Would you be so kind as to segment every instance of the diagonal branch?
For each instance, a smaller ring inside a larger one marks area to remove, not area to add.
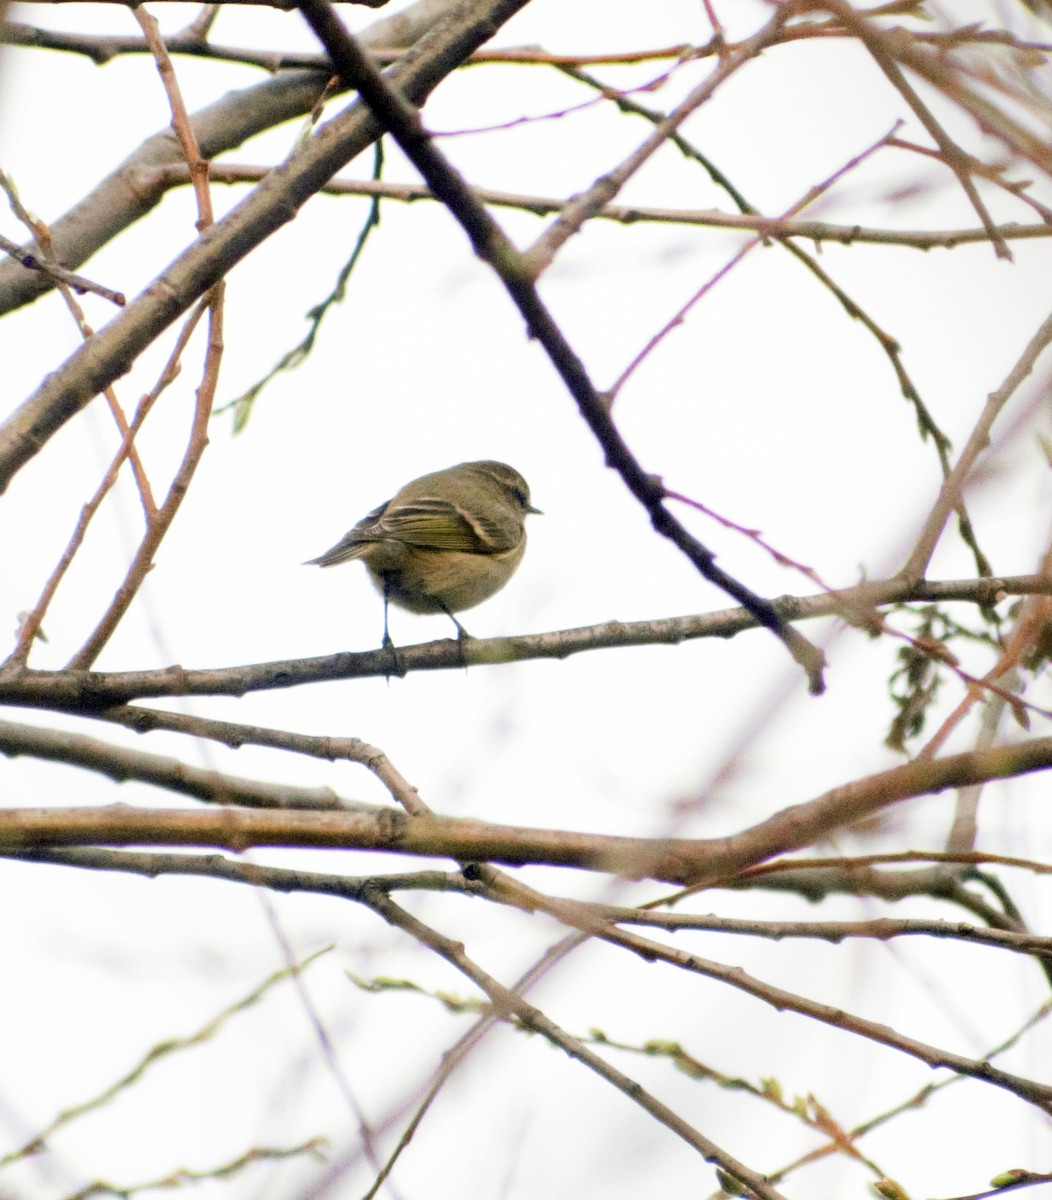
[[[662,962],[688,972],[719,981],[783,1011],[793,1012],[916,1058],[931,1068],[941,1068],[999,1087],[1048,1113],[1052,1113],[1052,1086],[1000,1069],[988,1061],[972,1059],[907,1036],[887,1026],[771,984],[742,970],[616,927],[597,917],[591,906],[554,900],[507,877],[502,877],[491,891],[492,898],[514,906],[543,911],[567,924],[608,943],[637,954],[644,962]]]
[[[947,520],[960,501],[965,484],[979,455],[989,446],[991,428],[1002,410],[1034,368],[1039,358],[1052,341],[1052,312],[1033,336],[1000,387],[989,396],[978,420],[952,471],[943,483],[938,496],[918,538],[912,553],[899,574],[905,579],[916,580],[923,578]]]
[[[0,428],[0,492],[4,491],[16,473],[35,456],[52,435],[85,406],[107,384],[122,375],[145,348],[236,264],[296,215],[302,205],[341,168],[380,136],[381,130],[366,107],[357,103],[329,122],[288,162],[274,170],[245,200],[203,234],[143,292],[93,338],[91,344],[75,352]],[[406,53],[392,71],[392,77],[415,102],[421,102],[453,70],[529,0],[462,0]],[[322,88],[316,72],[288,81],[293,116],[309,93],[308,111]]]
[[[366,889],[360,899],[388,923],[402,930],[443,958],[483,990],[498,1013],[512,1016],[527,1029],[532,1030],[610,1083],[711,1162],[762,1200],[782,1200],[781,1194],[765,1178],[731,1156],[640,1085],[564,1030],[537,1008],[483,970],[468,957],[463,946],[422,923],[397,904],[383,891]]]

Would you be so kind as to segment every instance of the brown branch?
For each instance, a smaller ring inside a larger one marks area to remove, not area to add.
[[[988,447],[992,426],[1007,403],[1034,368],[1038,359],[1052,340],[1052,314],[1050,314],[1035,333],[999,388],[989,395],[978,420],[951,473],[944,481],[934,505],[923,527],[912,552],[899,574],[906,579],[919,579],[924,576],[949,515],[956,508],[968,477],[979,455]]]
[[[222,355],[223,291],[219,283],[207,298],[209,317],[208,338],[202,377],[197,393],[195,413],[183,459],[161,508],[148,507],[146,531],[124,580],[111,603],[85,644],[69,662],[70,669],[87,670],[112,635],[151,569],[156,552],[176,515],[207,445],[207,425],[212,409]],[[198,209],[197,230],[202,233],[213,225],[213,213],[208,183],[208,167],[203,158],[157,23],[144,8],[138,7],[134,13],[154,56],[172,110],[172,125],[193,182]],[[180,353],[188,338],[180,338],[155,391],[159,392],[177,373]]]
[[[588,188],[568,202],[551,225],[522,255],[521,267],[535,281],[552,262],[559,250],[588,220],[609,203],[625,184],[678,130],[685,120],[700,108],[730,76],[777,41],[783,26],[790,16],[790,5],[778,7],[769,21],[755,35],[721,54],[718,66],[666,117],[657,123],[653,131],[631,154],[612,170],[605,172]]]
[[[596,54],[551,53],[539,48],[477,50],[467,61],[471,63],[547,65],[555,66],[624,65],[666,60],[687,61],[713,56],[718,51],[712,42],[702,46],[687,43],[649,49]],[[0,31],[0,44],[46,49],[83,55],[102,66],[119,56],[150,53],[145,39],[124,35],[88,34],[56,30],[9,21]],[[181,56],[206,58],[257,66],[272,73],[280,69],[308,67],[328,71],[330,67],[328,55],[272,51],[262,51],[216,44],[203,37],[191,27],[181,33],[168,36],[165,40],[170,53]],[[373,55],[384,66],[396,62],[401,55],[400,50],[380,48]]]
[[[103,246],[152,211],[164,196],[164,189],[144,187],[140,174],[144,169],[182,161],[180,150],[170,127],[151,136],[82,198],[74,207],[51,223],[56,258],[68,267],[78,267]],[[324,87],[325,78],[315,71],[288,71],[264,82],[228,94],[194,114],[195,133],[206,158],[237,147],[254,134],[311,111]],[[12,263],[0,262],[0,316],[27,304],[50,289],[49,281]]]
[[[279,689],[337,679],[390,677],[390,652],[382,649],[193,671],[176,665],[158,670],[122,672],[44,671],[8,666],[0,671],[0,703],[68,711],[93,716],[137,698],[181,695],[244,695],[253,691]],[[702,614],[631,622],[608,621],[595,625],[541,634],[458,641],[447,639],[398,648],[399,667],[406,672],[444,670],[543,659],[564,659],[573,654],[617,647],[670,644],[706,637],[729,638],[760,626],[757,618],[742,607]],[[1043,575],[910,583],[900,578],[806,597],[784,596],[773,603],[786,620],[799,621],[835,615],[868,628],[867,615],[873,607],[910,601],[964,601],[990,606],[1010,595],[1052,594],[1052,583]],[[137,720],[122,717],[122,723],[143,730],[155,727],[149,715]]]
[[[752,879],[812,869],[821,870],[832,868],[846,875],[874,865],[922,862],[974,865],[1002,865],[1043,874],[1052,872],[1052,865],[1032,859],[983,851],[927,851],[906,851],[856,856],[840,856],[818,859],[796,858],[764,864],[749,871],[747,877]],[[889,898],[901,898],[904,892],[889,894]]]
[[[44,616],[60,584],[84,540],[88,527],[115,483],[121,466],[132,455],[134,440],[161,393],[176,377],[182,352],[205,309],[202,304],[186,321],[158,384],[141,399],[131,423],[125,421],[111,388],[106,389],[112,412],[121,413],[122,439],[95,493],[82,508],[69,541],[42,590],[37,602],[20,627],[18,642],[3,666],[8,669],[25,664]],[[140,465],[137,474],[148,525],[157,512],[151,490]]]
[[[1027,159],[1046,175],[1052,167],[1052,150],[1042,135],[1011,114],[1008,108],[994,104],[985,84],[976,89],[969,87],[964,80],[964,70],[959,61],[940,47],[928,48],[922,38],[902,37],[895,30],[883,35],[870,26],[871,35],[885,38],[891,52],[904,65],[946,96],[957,108],[970,114],[980,130],[1000,141],[1012,151]],[[1013,107],[1025,98],[1015,94],[1009,98]]]
[[[521,992],[537,978],[533,968],[510,990],[478,967],[466,955],[462,946],[419,922],[390,900],[390,892],[408,887],[450,884],[451,890],[464,891],[464,878],[428,876],[425,884],[418,875],[354,878],[290,870],[212,856],[188,855],[161,855],[107,851],[43,851],[13,856],[86,868],[121,870],[154,876],[166,873],[201,875],[284,891],[308,891],[347,898],[370,908],[393,926],[404,930],[473,981],[487,997],[493,1007],[444,1059],[443,1065],[394,1156],[404,1147],[439,1088],[495,1020],[512,1018],[523,1027],[539,1033],[616,1087],[709,1160],[753,1189],[756,1195],[781,1200],[781,1194],[694,1129],[688,1123],[577,1039],[568,1034],[522,997]],[[554,948],[542,961],[547,967],[569,946],[580,943],[577,937]]]
[[[1013,778],[1052,767],[1052,737],[904,765],[834,788],[809,802],[788,807],[738,834],[714,839],[656,839],[602,836],[554,830],[538,830],[427,815],[407,816],[396,810],[363,805],[341,812],[251,810],[149,810],[117,805],[106,808],[0,810],[0,847],[13,850],[76,845],[209,845],[240,851],[254,846],[351,848],[511,865],[540,864],[569,867],[686,885],[695,890],[729,880],[765,859],[800,848],[901,801],[991,779]]]
[[[885,942],[896,938],[921,936],[944,940],[958,940],[1027,955],[1052,955],[1052,938],[1021,931],[984,928],[953,921],[913,918],[900,920],[885,918],[851,921],[777,921],[656,912],[596,904],[593,908],[595,917],[611,923],[650,927],[671,932],[700,931],[755,937],[776,941],[791,939],[821,940],[834,944],[857,938]]]
[[[532,911],[538,909],[605,942],[630,951],[648,963],[658,961],[728,985],[783,1011],[790,1011],[916,1058],[932,1068],[944,1068],[1005,1090],[1052,1115],[1052,1087],[996,1068],[989,1061],[970,1059],[899,1033],[890,1027],[794,993],[750,975],[739,967],[732,967],[611,926],[596,918],[589,908],[574,902],[553,901],[511,879],[505,888],[503,880],[488,893],[501,902]]]
[[[133,15],[143,31],[144,38],[154,59],[168,99],[172,114],[172,128],[176,136],[193,185],[198,208],[198,229],[201,233],[215,222],[208,183],[208,166],[202,156],[192,123],[180,90],[171,59],[160,32],[159,24],[144,7],[138,6],[133,11]]]
[[[303,203],[331,178],[333,174],[378,137],[381,131],[364,106],[355,104],[321,128],[288,164],[278,168],[248,197],[172,263],[164,273],[93,338],[91,346],[74,353],[0,428],[0,492],[65,422],[82,409],[100,389],[124,372],[135,357],[245,256],[296,215]],[[418,102],[528,0],[487,0],[457,5],[414,45],[391,71],[392,79]],[[286,102],[286,117],[310,109],[323,85],[312,72],[306,84],[302,76],[269,82],[280,90],[267,98]],[[237,132],[221,121],[227,141],[248,132],[243,123]],[[210,108],[218,123],[220,111],[229,98]],[[211,153],[198,133],[206,157]]]
[[[9,757],[28,756],[45,761],[59,762],[102,774],[116,782],[135,781],[151,784],[171,792],[214,804],[338,811],[354,803],[342,800],[330,787],[311,788],[277,784],[229,775],[215,770],[192,767],[176,758],[116,746],[78,733],[0,720],[0,754]]]
[[[180,507],[187,488],[207,444],[207,430],[217,378],[218,359],[221,352],[221,317],[214,298],[203,302],[200,309],[187,321],[157,385],[142,401],[140,411],[144,419],[157,397],[178,375],[180,358],[201,313],[207,308],[209,315],[209,335],[206,353],[205,378],[198,390],[193,420],[184,457],[161,507],[147,512],[147,528],[139,547],[114,598],[84,645],[66,666],[70,670],[87,670],[111,636],[136,595],[152,565],[154,555]]]
[[[164,192],[143,187],[143,169],[184,161],[170,127],[146,139],[131,155],[64,215],[50,223],[57,257],[65,266],[76,267],[129,226],[150,212],[161,200]],[[258,133],[312,112],[326,90],[332,71],[326,70],[282,70],[273,79],[229,93],[195,113],[191,121],[204,158],[210,159],[241,144]],[[416,0],[406,9],[374,22],[360,35],[373,52],[382,46],[410,46],[427,33],[445,11],[454,7],[458,0]],[[0,315],[27,304],[51,286],[37,274],[7,262],[0,262]]]
[[[13,183],[4,172],[0,170],[0,186],[7,195],[12,210],[28,231],[48,262],[54,260],[54,238],[52,229],[40,219],[33,216],[24,206]],[[105,398],[123,439],[127,442],[126,454],[145,508],[149,512],[153,504],[149,482],[135,446],[129,438],[129,428],[122,408],[111,386],[104,389]],[[74,293],[74,288],[56,275],[55,284],[85,341],[94,336],[94,330],[88,322],[85,314]],[[118,294],[121,307],[126,303],[125,296]]]
[[[844,0],[818,0],[821,6],[837,16],[849,30],[856,34],[890,82],[910,107],[939,148],[942,160],[955,175],[989,237],[998,257],[1012,259],[1007,245],[998,237],[996,225],[979,195],[972,177],[973,157],[960,148],[926,106],[904,75],[896,60],[896,50],[908,37],[891,40]]]
[[[372,893],[366,890],[361,901],[393,926],[402,930],[444,959],[476,984],[486,994],[497,1013],[512,1016],[524,1027],[537,1033],[612,1085],[717,1167],[763,1200],[782,1200],[782,1195],[764,1177],[732,1157],[640,1085],[553,1022],[540,1010],[477,966],[466,954],[463,944],[447,938],[410,915],[383,892]]]
[[[40,255],[28,252],[6,237],[0,235],[0,249],[14,259],[24,268],[41,272],[59,283],[64,283],[79,294],[93,293],[121,307],[126,304],[126,298],[123,293],[119,292],[79,275]]]
[[[936,865],[911,871],[877,871],[862,865],[850,865],[854,860],[846,858],[844,865],[804,865],[795,870],[788,860],[778,863],[779,871],[766,874],[763,864],[749,869],[727,886],[737,890],[766,890],[792,893],[816,904],[831,895],[868,896],[892,902],[909,897],[923,896],[951,903],[974,915],[977,919],[994,929],[1025,933],[1025,926],[1006,911],[1003,902],[992,903],[983,895],[965,885],[965,881],[982,885],[997,893],[997,881],[973,867],[960,868],[957,855],[946,856],[945,865],[936,854],[918,855],[917,861],[932,859]],[[998,856],[977,855],[977,859],[996,860]]]
[[[1052,872],[1052,867],[1022,859],[986,853],[954,854],[907,852],[893,855],[814,860],[796,858],[752,868],[728,884],[736,888],[755,886],[794,891],[815,902],[834,892],[876,896],[894,902],[906,896],[926,895],[956,903],[999,929],[1012,933],[1022,932],[960,884],[958,873],[945,870],[945,865],[1004,865],[1040,872]],[[137,729],[159,729],[215,740],[232,747],[253,744],[333,761],[342,760],[362,764],[382,782],[392,797],[412,815],[429,812],[419,796],[381,751],[356,738],[307,735],[141,708],[123,707],[98,714],[102,719]],[[85,738],[86,753],[78,759],[68,757],[66,734],[15,725],[16,735],[7,752],[18,753],[23,728],[37,739],[26,752],[101,770],[115,778],[132,777],[165,785],[169,762],[173,764],[176,782],[172,790],[183,791],[184,771],[175,761],[150,755],[131,759],[133,771],[128,770],[126,753]],[[260,795],[272,796],[275,806],[335,808],[344,803],[327,791],[282,788],[262,794],[251,780],[238,780],[236,790],[207,772],[193,795],[220,803],[262,803]],[[941,863],[930,870],[885,872],[871,870],[876,864]],[[116,752],[117,758],[96,767],[97,747]],[[57,751],[47,751],[50,737],[57,737]]]
[[[126,461],[130,464],[147,519],[155,512],[155,505],[149,480],[135,445],[135,437],[149,409],[147,402],[141,402],[136,417],[130,426],[113,387],[104,388],[104,395],[121,437],[121,443],[94,495],[82,509],[69,542],[47,581],[34,607],[21,622],[16,645],[8,661],[13,664],[25,664],[35,640],[39,636],[44,615],[61,581],[82,543],[88,527],[102,503],[116,482],[120,468]],[[7,194],[12,209],[47,255],[52,253],[51,229],[27,212],[9,178],[0,170],[0,186]],[[84,340],[88,341],[95,335],[78,301],[64,281],[57,281],[58,288]]]
[[[785,219],[754,213],[735,214],[713,209],[677,209],[630,205],[606,204],[593,218],[627,225],[651,223],[755,232],[766,238],[797,238],[811,242],[830,242],[842,245],[895,245],[919,250],[948,249],[990,241],[985,228],[946,230],[898,230],[859,225],[848,225],[804,218]],[[335,178],[319,190],[322,194],[375,197],[409,203],[436,198],[427,185]],[[488,206],[509,208],[542,216],[559,212],[565,207],[566,199],[472,187],[477,201]],[[232,185],[258,182],[272,170],[273,166],[211,162],[209,176],[211,183]],[[186,166],[175,163],[141,169],[139,177],[147,188],[180,186],[190,181]],[[997,226],[1000,234],[1006,240],[1052,239],[1052,222],[1027,225],[1010,223]]]
[[[310,891],[370,904],[375,896],[389,897],[392,891],[420,887],[473,892],[528,911],[543,909],[563,922],[587,928],[588,936],[600,936],[648,960],[657,958],[677,967],[712,977],[770,1003],[870,1039],[928,1063],[958,1072],[957,1080],[970,1077],[999,1086],[1047,1110],[1052,1089],[992,1067],[988,1061],[1013,1041],[994,1049],[980,1060],[966,1059],[909,1038],[868,1021],[771,986],[738,970],[611,929],[609,922],[620,920],[677,929],[700,929],[777,936],[814,925],[817,937],[856,927],[880,935],[895,925],[905,932],[953,930],[943,922],[778,923],[733,921],[617,908],[570,901],[555,901],[499,873],[472,872],[475,883],[468,884],[463,877],[433,873],[357,878],[261,866],[214,856],[66,850],[17,853],[16,857],[77,867],[129,871],[152,876],[168,873],[202,875],[284,891]],[[498,1004],[458,1045],[475,1044],[486,1024],[508,1012]],[[449,1074],[444,1067],[399,1147],[405,1145],[438,1087]],[[888,1120],[888,1113],[850,1131],[853,1140]],[[836,1149],[835,1142],[800,1161],[808,1161]],[[899,1108],[916,1107],[918,1097]],[[952,1079],[929,1087],[948,1086]],[[459,1064],[466,1050],[454,1057]],[[518,995],[526,981],[514,988]]]

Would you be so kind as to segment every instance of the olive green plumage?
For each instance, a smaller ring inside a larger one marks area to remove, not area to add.
[[[336,545],[310,563],[325,567],[354,559],[363,561],[385,599],[385,642],[387,601],[416,613],[446,612],[465,636],[453,613],[471,608],[493,595],[508,582],[521,560],[526,547],[525,516],[540,511],[531,505],[528,485],[519,472],[499,461],[481,461],[462,464],[416,478],[358,522]]]

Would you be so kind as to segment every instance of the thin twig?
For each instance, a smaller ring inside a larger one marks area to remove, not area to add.
[[[222,356],[223,296],[222,284],[218,284],[204,300],[209,315],[208,336],[201,383],[198,388],[194,416],[185,453],[163,504],[147,516],[147,527],[139,547],[110,605],[83,646],[70,660],[69,669],[88,669],[114,632],[149,572],[156,552],[176,515],[207,444],[207,424],[211,411]],[[208,166],[202,156],[168,55],[155,20],[141,6],[132,10],[154,55],[172,110],[172,124],[190,171],[198,207],[198,230],[202,231],[213,224],[213,214],[207,176]],[[160,386],[171,377],[173,366],[171,359]]]
[[[844,0],[819,0],[822,6],[837,16],[847,28],[855,32],[877,64],[913,111],[939,148],[942,160],[954,173],[988,235],[998,257],[1011,260],[1012,256],[1006,244],[998,235],[996,225],[979,195],[972,178],[972,165],[975,160],[958,146],[925,104],[900,69],[888,40],[871,23]]]
[[[685,301],[671,318],[654,334],[629,362],[605,394],[608,405],[612,406],[620,390],[639,367],[671,332],[680,326],[689,312],[753,250],[764,242],[764,236],[756,236],[748,240],[731,259]],[[790,219],[812,203],[846,174],[886,145],[898,126],[898,121],[892,130],[851,159],[821,183],[808,189],[807,193],[785,211],[780,220]]]
[[[614,198],[629,179],[676,133],[683,122],[708,101],[727,79],[777,41],[783,26],[790,16],[790,5],[778,7],[769,21],[753,36],[721,54],[718,66],[678,105],[656,125],[651,134],[615,168],[605,172],[589,187],[568,202],[555,220],[522,255],[522,266],[535,281],[552,262],[561,247],[592,217]]]
[[[468,957],[462,944],[448,938],[409,914],[383,892],[371,893],[367,889],[361,901],[393,926],[400,929],[447,961],[457,970],[472,980],[487,996],[498,1014],[511,1015],[526,1028],[534,1031],[607,1081],[717,1167],[763,1200],[782,1200],[781,1194],[769,1184],[764,1176],[750,1169],[703,1135],[639,1084],[553,1022],[539,1009],[526,1001],[515,991],[501,984]]]
[[[249,993],[211,1018],[191,1034],[166,1039],[153,1047],[126,1073],[104,1090],[88,1100],[65,1109],[24,1144],[0,1157],[0,1168],[35,1153],[58,1132],[71,1122],[109,1103],[141,1079],[157,1063],[176,1053],[193,1048],[211,1039],[234,1017],[257,1004],[274,986],[287,979],[296,977],[312,963],[333,948],[327,945],[298,962],[284,967],[270,975]]]
[[[529,893],[525,900],[529,910],[540,909],[598,939],[631,951],[647,962],[663,962],[683,970],[719,981],[755,997],[781,1011],[795,1012],[834,1028],[845,1030],[868,1040],[911,1056],[933,1068],[941,1067],[1003,1089],[1047,1113],[1052,1113],[1052,1086],[996,1068],[989,1061],[971,1059],[898,1033],[887,1026],[786,990],[750,975],[739,967],[732,967],[611,926],[598,920],[576,903],[555,902],[513,880],[509,890],[493,889],[493,898],[520,908],[524,902],[523,892]]]
[[[771,239],[797,238],[810,242],[828,242],[844,246],[856,245],[901,246],[922,251],[989,243],[989,233],[981,227],[941,230],[902,230],[861,225],[851,225],[804,218],[783,219],[754,212],[730,213],[714,209],[681,209],[634,205],[606,204],[593,218],[628,225],[653,223],[752,232]],[[430,188],[422,184],[335,178],[319,189],[322,194],[356,196],[411,202],[436,199]],[[542,216],[560,212],[567,204],[564,198],[473,187],[474,196],[486,206],[505,207]],[[257,183],[273,170],[273,166],[212,162],[209,180],[214,184]],[[186,165],[175,163],[143,169],[135,174],[149,187],[182,185],[190,181]],[[1052,223],[1044,222],[1026,225],[1011,223],[998,225],[999,234],[1007,241],[1052,238]]]
[[[110,301],[119,307],[126,305],[126,298],[123,293],[104,286],[73,272],[42,256],[27,253],[24,248],[0,234],[0,249],[28,269],[38,270],[52,278],[57,282],[64,283],[78,293],[82,294],[90,292]]]
[[[988,447],[991,429],[1004,407],[1033,369],[1038,359],[1052,340],[1052,314],[1049,314],[1035,333],[999,388],[989,395],[978,420],[951,473],[945,480],[933,507],[921,530],[913,550],[900,573],[903,578],[916,580],[923,578],[947,520],[961,498],[967,478],[980,454]]]

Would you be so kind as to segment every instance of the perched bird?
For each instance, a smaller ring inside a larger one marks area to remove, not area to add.
[[[469,636],[453,614],[476,606],[506,585],[522,559],[526,543],[525,516],[541,511],[531,505],[528,484],[515,469],[499,461],[468,462],[416,478],[357,523],[335,546],[309,563],[327,567],[352,559],[361,559],[384,598],[384,645],[391,645],[386,612],[391,602],[414,613],[446,613],[457,627],[460,639]]]

